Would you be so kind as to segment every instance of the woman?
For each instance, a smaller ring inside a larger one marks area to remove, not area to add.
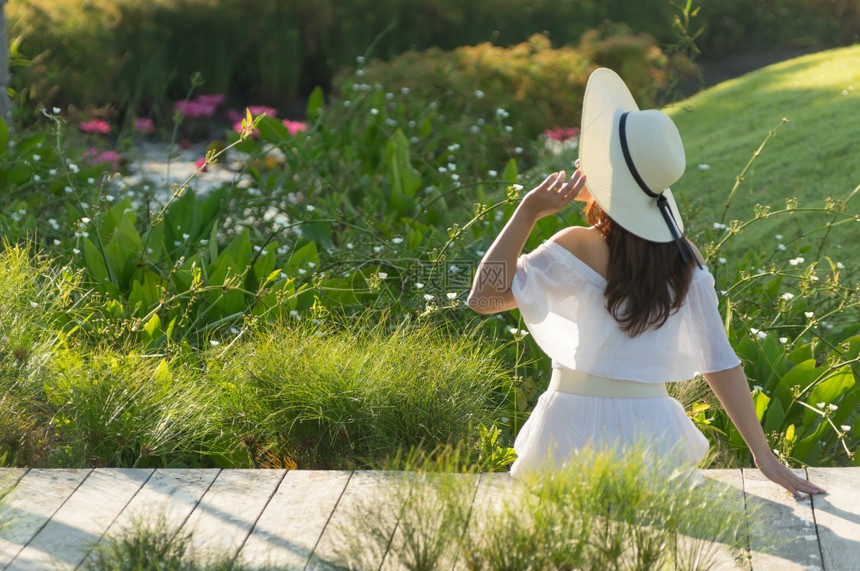
[[[535,341],[553,360],[551,383],[516,438],[517,459],[510,471],[515,478],[548,462],[560,462],[586,447],[626,445],[647,441],[661,459],[679,467],[694,467],[707,453],[708,441],[666,391],[665,383],[686,380],[701,372],[752,451],[756,464],[765,476],[794,494],[825,492],[783,466],[771,451],[755,413],[745,373],[729,343],[719,314],[713,279],[696,248],[684,236],[684,226],[670,189],[685,170],[685,154],[678,130],[669,117],[657,110],[639,110],[624,82],[612,71],[601,67],[590,76],[584,97],[578,168],[567,182],[565,171],[552,174],[525,196],[484,257],[475,276],[468,304],[478,313],[487,314],[518,308]],[[590,227],[571,227],[563,229],[528,254],[518,255],[537,220],[560,211],[573,199],[583,202]]]

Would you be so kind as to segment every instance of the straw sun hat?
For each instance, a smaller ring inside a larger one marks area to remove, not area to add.
[[[674,198],[669,187],[683,175],[686,164],[684,148],[677,127],[667,115],[657,110],[640,110],[622,79],[612,69],[598,68],[589,77],[584,97],[580,141],[580,159],[590,194],[612,220],[630,232],[646,240],[657,242],[676,242],[686,262],[692,254],[683,236],[684,226]]]

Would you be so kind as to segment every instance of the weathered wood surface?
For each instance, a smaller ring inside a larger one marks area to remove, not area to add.
[[[196,553],[202,557],[230,557],[250,568],[297,569],[328,569],[353,561],[358,568],[395,569],[402,567],[395,553],[408,547],[415,523],[404,506],[405,498],[420,491],[416,473],[350,471],[85,469],[76,470],[0,469],[0,569],[74,569],[93,556],[96,543],[154,522],[190,537]],[[828,571],[860,569],[860,468],[809,468],[808,477],[828,490],[828,494],[797,500],[754,470],[705,470],[705,476],[728,487],[748,509],[749,552],[737,562],[726,547],[715,543],[713,569],[822,569]],[[468,484],[468,533],[480,533],[494,513],[528,492],[505,472],[463,477]],[[461,553],[445,552],[446,568],[463,569]],[[362,554],[356,559],[346,548],[349,542],[344,532],[356,539]],[[371,533],[385,539],[381,542],[368,540]]]

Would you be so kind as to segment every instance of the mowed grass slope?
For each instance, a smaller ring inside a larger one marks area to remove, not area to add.
[[[856,46],[817,53],[773,65],[720,84],[666,109],[678,126],[684,141],[688,164],[686,174],[673,188],[691,224],[690,236],[704,241],[702,234],[720,220],[734,182],[770,130],[787,119],[763,150],[743,180],[725,217],[726,224],[733,219],[744,221],[753,217],[755,204],[770,205],[773,210],[784,209],[787,197],[796,197],[801,207],[823,207],[827,197],[845,200],[860,181],[860,46]],[[824,233],[823,226],[832,216],[798,213],[755,223],[725,246],[733,253],[740,253],[748,247],[776,248],[780,241],[788,247],[780,253],[790,258],[801,252],[809,260],[815,256]],[[852,221],[832,228],[826,247],[821,253],[846,264],[860,256],[860,222]],[[860,196],[855,196],[848,204],[848,213],[860,214]]]

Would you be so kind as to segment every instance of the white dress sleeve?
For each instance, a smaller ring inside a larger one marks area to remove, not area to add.
[[[719,371],[735,367],[742,363],[731,346],[724,327],[723,321],[718,309],[718,301],[714,287],[715,281],[709,271],[705,279],[693,279],[688,293],[686,302],[689,306],[690,314],[690,324],[689,329],[697,372],[702,373],[707,373]]]
[[[574,258],[557,244],[546,241],[529,253],[518,258],[511,290],[524,323],[538,346],[553,360],[564,367],[575,369],[582,366],[581,342],[582,328],[582,312],[594,304],[603,305],[601,290],[587,285],[587,280],[600,279],[588,274],[589,268]],[[596,325],[590,320],[592,329]]]

